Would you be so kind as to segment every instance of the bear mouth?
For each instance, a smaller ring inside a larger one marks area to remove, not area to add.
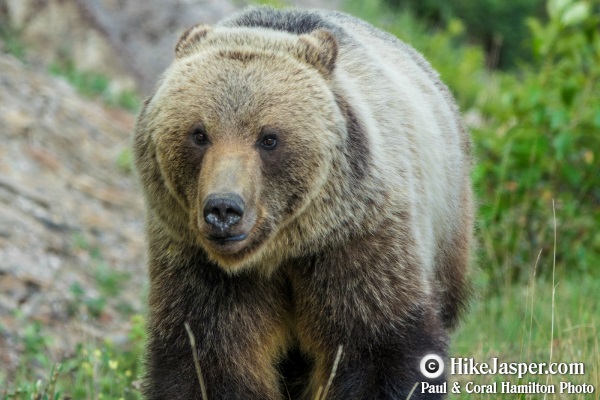
[[[249,236],[246,232],[245,233],[235,235],[231,234],[218,234],[208,235],[207,238],[210,241],[219,245],[223,245],[234,242],[240,242],[244,240]]]

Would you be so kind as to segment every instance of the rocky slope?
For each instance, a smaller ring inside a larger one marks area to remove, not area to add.
[[[118,343],[129,328],[129,316],[143,310],[146,275],[143,230],[143,203],[127,157],[135,114],[107,106],[100,101],[83,97],[63,79],[49,74],[49,65],[70,62],[77,71],[92,71],[110,78],[110,91],[137,90],[141,97],[150,91],[160,73],[170,61],[178,34],[190,25],[201,22],[212,23],[244,4],[218,0],[71,0],[0,0],[0,387],[20,365],[25,327],[38,326],[47,346],[44,350],[57,362],[74,349],[76,343],[109,338]],[[302,0],[291,3],[298,6],[335,7],[337,0]],[[19,59],[8,54],[7,31],[24,51]]]
[[[11,56],[0,54],[0,365],[16,367],[17,361],[19,326],[38,320],[52,337],[56,353],[71,348],[72,343],[90,336],[117,335],[128,327],[121,320],[117,306],[127,302],[132,310],[140,310],[144,277],[144,259],[142,202],[133,176],[124,161],[118,162],[128,145],[134,117],[130,114],[81,97],[64,81],[33,70]],[[111,286],[120,287],[118,303],[101,291],[102,274],[114,276]],[[107,303],[94,309],[85,305],[91,298]],[[91,312],[96,318],[87,318]]]

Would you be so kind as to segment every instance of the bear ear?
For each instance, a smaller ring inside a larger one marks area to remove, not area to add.
[[[315,67],[326,77],[330,76],[334,69],[338,51],[338,45],[335,36],[330,32],[324,29],[317,29],[308,34],[301,35],[299,40],[304,45],[303,52],[301,55],[304,60]]]
[[[180,37],[175,47],[175,54],[178,59],[184,56],[189,54],[193,44],[197,43],[206,36],[208,32],[212,30],[211,26],[201,24],[190,27],[186,30]]]

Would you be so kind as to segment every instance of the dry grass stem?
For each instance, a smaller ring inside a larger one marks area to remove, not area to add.
[[[189,337],[190,343],[192,348],[192,352],[196,371],[201,388],[202,400],[208,400],[206,389],[203,378],[199,361],[197,353],[197,350],[195,341],[195,337],[192,331],[188,322],[185,322],[184,325]]]
[[[316,398],[319,400],[325,400],[327,396],[327,394],[332,384],[334,378],[336,374],[340,359],[341,359],[342,352],[343,350],[343,346],[339,344],[338,348],[332,369],[326,386],[322,394],[322,396]]]

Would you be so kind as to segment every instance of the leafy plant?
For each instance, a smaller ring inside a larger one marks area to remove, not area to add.
[[[574,272],[595,273],[600,262],[600,234],[597,228],[600,224],[600,165],[597,159],[600,149],[600,46],[599,17],[585,1],[552,1],[548,5],[550,20],[546,25],[535,19],[529,20],[536,63],[523,69],[519,76],[502,76],[494,96],[490,96],[480,107],[488,123],[474,132],[479,154],[475,180],[483,203],[481,212],[485,267],[495,281],[513,281],[527,275],[521,271],[544,244],[552,242],[552,199],[556,199],[556,212],[560,229],[560,245],[557,252],[557,260]]]
[[[430,0],[384,0],[395,9],[408,9],[421,19],[436,27],[445,27],[454,19],[460,20],[464,25],[469,41],[482,46],[486,53],[486,61],[488,66],[494,68],[499,67],[504,69],[516,67],[519,61],[524,59],[530,61],[531,57],[527,29],[525,22],[526,17],[544,18],[544,0],[515,0],[510,2],[502,0],[450,0],[446,1]]]

